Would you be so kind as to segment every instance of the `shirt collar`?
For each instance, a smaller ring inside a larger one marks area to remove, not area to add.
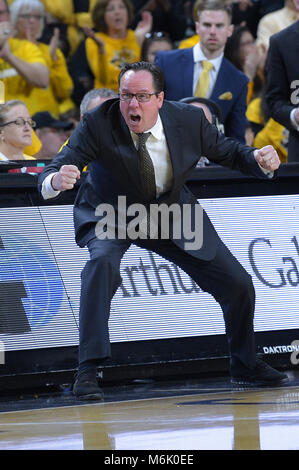
[[[159,114],[158,113],[158,117],[156,122],[154,126],[149,130],[146,132],[151,132],[152,135],[158,140],[159,140],[162,138],[163,128],[161,119]]]
[[[297,11],[295,11],[286,6],[282,9],[285,10],[285,14],[290,20],[294,22],[298,20],[299,18],[299,12]]]
[[[223,53],[219,56],[216,58],[212,59],[208,59],[203,52],[200,46],[200,42],[198,42],[193,48],[193,53],[194,63],[199,62],[203,60],[207,60],[212,63],[216,71],[220,68],[221,62],[223,58],[224,54]]]

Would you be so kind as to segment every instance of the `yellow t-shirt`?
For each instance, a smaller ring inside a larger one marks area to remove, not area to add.
[[[258,148],[261,148],[267,145],[272,145],[277,152],[282,163],[287,163],[288,149],[287,151],[289,133],[287,129],[283,126],[271,118],[265,123],[261,112],[261,98],[256,98],[249,103],[246,114],[247,119],[251,122],[262,125],[263,127],[256,135],[254,139],[253,145]]]
[[[33,86],[26,81],[18,72],[15,68],[11,66],[8,62],[1,58],[0,59],[0,79],[3,83],[5,93],[4,97],[5,101],[12,99],[18,99],[24,102],[31,114],[33,115],[30,100],[30,94],[33,88]],[[47,65],[38,47],[29,41],[15,38],[9,38],[8,40],[11,51],[15,56],[29,63],[39,63],[47,67]]]
[[[134,31],[129,29],[126,38],[120,39],[111,38],[106,33],[97,33],[95,34],[105,42],[105,54],[99,54],[99,48],[95,41],[91,38],[86,38],[86,54],[89,65],[95,79],[94,86],[96,88],[101,88],[105,87],[118,92],[118,77],[120,70],[125,63],[132,63],[140,60],[140,55],[141,51],[135,35]]]
[[[50,86],[46,89],[34,87],[31,92],[30,96],[31,110],[32,115],[37,112],[44,111],[48,111],[58,118],[59,114],[59,104],[65,99],[69,98],[73,89],[73,81],[69,74],[64,56],[60,49],[56,49],[57,59],[54,63],[51,56],[49,45],[41,43],[38,43],[38,47],[41,52],[50,72]]]
[[[288,147],[289,131],[283,126],[271,118],[270,118],[262,130],[256,134],[253,144],[256,148],[261,148],[267,145],[272,145],[277,152],[282,163],[286,163],[288,158]]]
[[[261,112],[261,98],[255,98],[248,104],[246,114],[247,120],[256,124],[263,124],[263,118]]]
[[[80,42],[84,37],[79,28],[85,26],[92,27],[91,12],[97,0],[89,0],[89,12],[76,11],[79,9],[86,10],[85,6],[86,2],[78,2],[75,0],[41,0],[47,12],[55,19],[62,23],[67,25],[67,37],[70,47],[70,55],[72,55],[76,50]],[[13,0],[8,0],[9,7],[13,2]]]

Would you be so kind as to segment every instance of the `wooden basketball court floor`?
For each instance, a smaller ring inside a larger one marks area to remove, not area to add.
[[[0,397],[0,450],[104,450],[109,451],[152,450],[299,450],[299,371],[289,371],[290,383],[279,388],[261,388],[249,389],[233,388],[227,378],[204,378],[164,382],[147,381],[104,388],[104,402],[86,402],[73,398],[69,389],[49,392],[32,392],[25,395],[5,396]]]

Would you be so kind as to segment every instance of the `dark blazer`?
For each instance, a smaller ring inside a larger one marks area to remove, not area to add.
[[[129,130],[120,112],[118,98],[105,102],[94,110],[86,114],[72,135],[68,143],[51,163],[47,165],[39,178],[39,190],[45,177],[65,164],[74,164],[81,170],[90,162],[88,176],[80,186],[74,206],[75,237],[79,246],[84,246],[95,234],[94,229],[99,217],[95,215],[95,210],[100,203],[110,204],[117,208],[118,196],[126,196],[128,205],[134,203],[143,203],[142,184],[138,169],[138,156]],[[163,202],[169,205],[174,203],[191,205],[194,220],[194,210],[197,200],[185,184],[193,171],[201,155],[206,155],[211,161],[257,177],[266,178],[254,158],[252,149],[222,135],[206,119],[201,109],[187,104],[164,101],[160,114],[170,154],[173,171],[173,181],[171,189],[155,202]],[[201,259],[212,259],[215,255],[219,238],[205,212],[203,218],[203,248],[189,252],[194,256]],[[185,240],[183,236],[181,240],[173,240],[177,245],[184,249]]]
[[[223,58],[212,94],[209,98],[218,104],[222,112],[226,136],[232,137],[245,144],[246,117],[248,84],[248,78],[225,58]],[[183,98],[193,96],[193,75],[194,69],[193,48],[187,48],[170,51],[164,51],[158,52],[156,57],[155,62],[162,70],[165,78],[165,99],[177,101]]]
[[[266,72],[266,100],[272,118],[284,126],[290,131],[288,151],[288,161],[294,162],[295,161],[299,162],[299,132],[291,125],[290,116],[291,110],[298,106],[299,102],[299,68],[298,64],[299,56],[299,20],[275,35],[271,36],[267,59]],[[297,104],[291,103],[297,98]]]

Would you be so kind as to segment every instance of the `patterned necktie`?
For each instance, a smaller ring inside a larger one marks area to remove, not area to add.
[[[195,96],[200,97],[206,97],[207,95],[208,90],[209,86],[209,71],[213,68],[213,64],[208,61],[204,60],[203,62],[202,60],[202,69],[196,88],[195,92]]]
[[[151,133],[138,133],[138,147],[137,149],[139,157],[140,166],[140,170],[143,182],[144,189],[144,193],[147,201],[149,201],[156,198],[156,185],[155,178],[154,167],[146,146],[146,141]]]

